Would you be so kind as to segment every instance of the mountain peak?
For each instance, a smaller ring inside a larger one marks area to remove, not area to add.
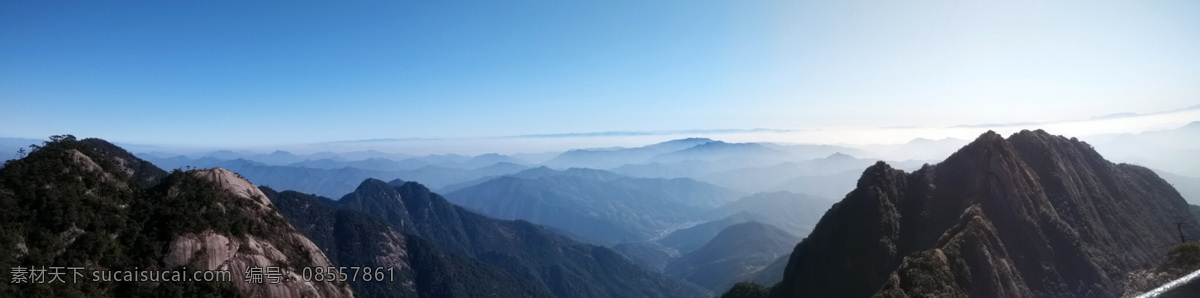
[[[354,192],[386,192],[386,190],[391,189],[389,183],[383,181],[378,179],[372,178],[368,178],[361,182]]]
[[[693,145],[706,143],[715,141],[709,138],[693,137],[689,137],[691,138],[676,139],[663,142],[652,145],[650,146],[660,145],[683,144],[693,144]]]
[[[859,179],[857,185],[860,188],[866,187],[877,183],[877,181],[883,180],[901,171],[895,169],[885,162],[881,160],[865,169]]]
[[[952,163],[963,158],[970,160],[970,163],[984,165],[990,160],[1006,156],[1015,158],[1015,153],[1012,153],[1011,144],[1001,135],[991,130],[989,130],[947,157],[945,161]],[[966,170],[975,170],[973,169],[963,169]]]
[[[290,157],[295,155],[289,152],[280,150],[273,151],[275,152],[270,153],[270,155],[275,156],[286,156]]]
[[[411,232],[412,222],[403,199],[394,187],[388,183],[374,178],[367,178],[354,191],[343,196],[337,203],[340,206],[356,210],[373,212],[380,211],[380,217],[404,232]],[[405,185],[413,182],[406,182]]]
[[[865,170],[855,189],[826,213],[809,236],[794,248],[781,283],[775,287],[782,295],[859,296],[929,293],[932,288],[922,282],[935,278],[939,290],[952,290],[970,296],[1035,296],[1078,297],[1119,296],[1121,277],[1162,257],[1156,249],[1177,242],[1172,218],[1189,218],[1187,204],[1168,183],[1142,167],[1111,164],[1083,142],[1050,134],[1042,130],[1024,130],[1005,139],[993,131],[987,131],[940,163],[906,174],[880,161]],[[1188,234],[1200,232],[1197,225],[1189,223],[1179,229]]]
[[[999,142],[1004,140],[1004,137],[992,130],[988,130],[975,139],[972,143],[982,143]],[[1037,131],[1041,131],[1040,129]]]
[[[212,182],[222,187],[223,190],[238,197],[258,203],[262,208],[269,209],[271,204],[268,198],[254,185],[239,174],[238,174],[219,167],[208,169],[199,169],[188,171],[192,176]]]
[[[405,192],[412,192],[430,194],[434,193],[429,188],[422,184],[414,181],[409,181],[395,188],[399,191],[402,190]]]
[[[836,153],[830,155],[826,157],[826,159],[841,160],[856,159],[853,156],[841,153],[842,152],[834,152]]]
[[[405,183],[407,182],[407,181],[400,179],[394,179],[388,182],[387,183],[387,184],[393,187],[397,187],[401,186]]]
[[[560,172],[546,166],[538,166],[540,167],[526,169],[516,173],[510,174],[504,176],[508,176],[524,178],[529,178],[533,179],[551,175]]]
[[[141,186],[146,187],[156,184],[167,175],[167,172],[148,162],[135,156],[124,149],[102,139],[94,138],[88,138],[80,141],[85,144],[98,153],[112,158],[119,170],[128,178],[140,184]]]

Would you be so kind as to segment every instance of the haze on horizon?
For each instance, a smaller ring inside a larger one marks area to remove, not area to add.
[[[1024,128],[1043,128],[1055,134],[1078,136],[1174,129],[1200,118],[1200,3],[1188,1],[1053,3],[1014,1],[999,3],[827,3],[803,1],[642,3],[633,1],[513,2],[492,1],[355,3],[289,2],[123,3],[8,1],[0,4],[0,137],[37,138],[66,133],[126,143],[184,148],[280,148],[308,144],[383,144],[345,141],[381,140],[410,145],[410,153],[534,152],[586,147],[637,146],[678,137],[708,137],[720,140],[842,144],[902,143],[915,138],[971,138],[991,128],[1005,134]]]

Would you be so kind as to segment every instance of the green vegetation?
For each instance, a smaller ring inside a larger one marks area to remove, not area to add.
[[[728,291],[721,295],[721,298],[765,298],[769,296],[770,288],[758,284],[753,282],[738,282],[731,287]]]
[[[1129,273],[1124,282],[1124,297],[1135,296],[1163,285],[1196,270],[1200,270],[1200,241],[1176,244],[1167,251],[1167,258],[1159,267],[1139,270]]]
[[[0,221],[5,223],[0,229],[0,268],[38,266],[83,267],[86,273],[92,270],[167,270],[162,261],[170,242],[179,235],[210,229],[237,237],[254,236],[269,239],[278,232],[271,228],[287,222],[279,217],[263,217],[245,213],[250,202],[233,196],[212,183],[177,170],[169,174],[133,157],[122,149],[97,139],[78,140],[70,135],[52,137],[41,146],[31,146],[31,150],[24,158],[7,161],[0,171]],[[85,281],[61,283],[12,283],[7,280],[0,282],[0,297],[92,297],[115,296],[190,297],[194,296],[227,297],[240,295],[231,283],[193,282],[97,282]],[[309,264],[308,255],[283,247],[284,251],[297,267]],[[143,188],[144,183],[162,181],[153,187]]]
[[[1200,269],[1200,242],[1189,242],[1187,243],[1183,243],[1173,246],[1168,253],[1168,260],[1163,266],[1171,270],[1183,272],[1191,272]]]

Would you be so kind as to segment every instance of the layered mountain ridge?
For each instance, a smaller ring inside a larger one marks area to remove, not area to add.
[[[337,266],[384,268],[394,268],[400,277],[394,282],[351,282],[356,293],[364,297],[554,297],[544,287],[514,276],[494,266],[442,250],[430,241],[415,235],[401,232],[383,219],[356,210],[334,207],[339,202],[293,191],[278,192],[267,187],[260,187],[285,216],[329,256]],[[371,193],[370,188],[379,186],[373,183],[364,186],[363,193]]]
[[[645,271],[621,255],[605,247],[578,242],[523,220],[512,221],[489,218],[453,204],[419,183],[409,182],[386,183],[375,179],[368,179],[354,192],[346,195],[336,204],[340,207],[361,212],[385,219],[393,228],[426,239],[444,251],[475,259],[522,279],[530,281],[558,297],[687,297],[702,296],[704,291],[689,285],[672,280],[660,274]]]
[[[724,229],[705,245],[674,260],[665,269],[665,273],[702,285],[710,286],[714,290],[726,289],[737,281],[747,279],[779,257],[789,251],[795,240],[794,236],[776,227],[755,221],[749,221],[732,225]]]
[[[794,247],[782,281],[771,289],[772,296],[904,297],[918,295],[989,297],[1033,296],[1076,297],[1109,297],[1122,295],[1121,283],[1131,270],[1160,261],[1162,248],[1178,241],[1174,219],[1190,217],[1187,204],[1173,188],[1147,168],[1108,162],[1086,143],[1040,131],[1020,131],[1006,139],[990,130],[940,163],[907,174],[880,161],[863,172],[854,190],[827,212],[810,235]],[[1183,233],[1196,236],[1200,230],[1193,222],[1182,226]]]
[[[445,195],[455,203],[487,215],[503,219],[523,219],[534,223],[562,229],[579,235],[594,243],[609,244],[625,241],[640,241],[649,239],[679,224],[703,219],[706,211],[731,201],[740,196],[738,192],[691,179],[633,178],[601,170],[583,169],[554,170],[546,168],[535,168],[524,172],[496,178]]]

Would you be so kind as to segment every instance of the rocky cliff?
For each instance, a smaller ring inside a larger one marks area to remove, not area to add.
[[[1007,139],[989,131],[936,165],[928,165],[912,173],[896,170],[881,162],[865,169],[855,189],[826,213],[809,236],[795,246],[781,282],[772,289],[772,296],[902,297],[922,295],[988,297],[1038,296],[1061,297],[1109,297],[1121,295],[1123,278],[1134,269],[1161,262],[1163,248],[1179,241],[1174,219],[1190,218],[1186,202],[1172,187],[1146,168],[1108,162],[1086,143],[1040,131],[1020,131]],[[1183,226],[1184,234],[1200,234],[1194,222]]]
[[[221,231],[220,226],[207,228],[199,232],[181,233],[169,242],[163,262],[167,268],[187,266],[196,270],[224,270],[232,273],[234,286],[242,293],[255,297],[352,297],[351,289],[343,282],[305,281],[301,276],[305,268],[329,267],[333,265],[320,249],[310,240],[293,228],[258,188],[238,175],[220,168],[186,171],[187,177],[167,177],[165,185],[158,187],[166,189],[165,196],[159,199],[166,202],[177,200],[204,200],[203,194],[215,197],[222,196],[188,189],[190,183],[206,183],[231,197],[217,201],[215,207],[220,211],[210,214],[257,219],[244,227],[252,227],[246,235],[239,236],[236,232]],[[247,269],[252,267],[280,267],[287,283],[245,283]],[[187,181],[195,178],[201,181]]]

